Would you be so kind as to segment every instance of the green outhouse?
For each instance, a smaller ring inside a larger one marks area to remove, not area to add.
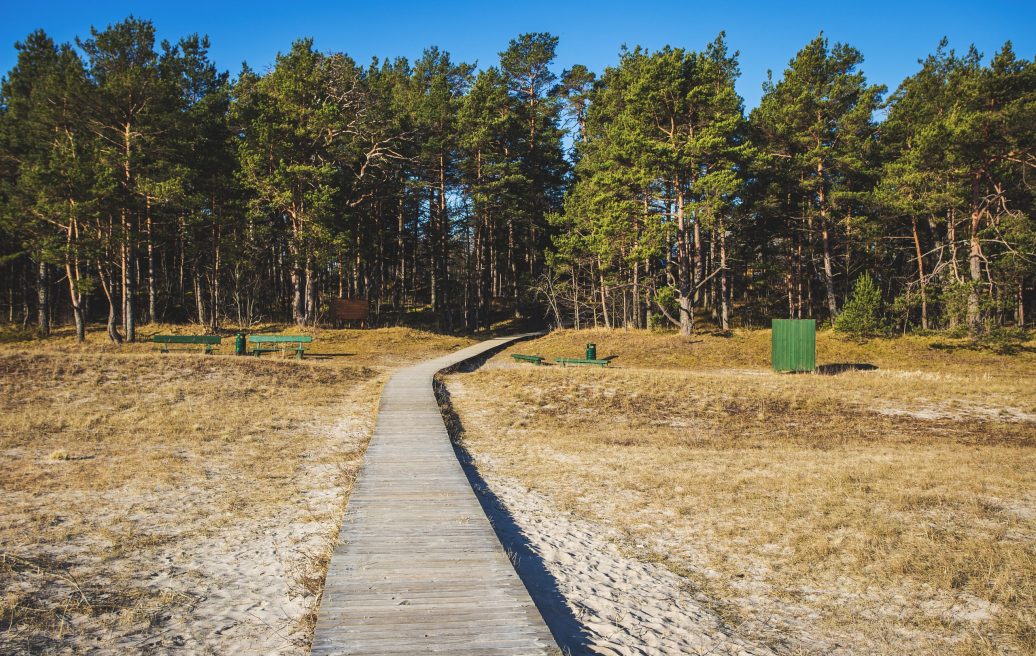
[[[771,358],[773,370],[777,372],[813,372],[816,367],[816,319],[797,320],[793,319],[772,319]]]

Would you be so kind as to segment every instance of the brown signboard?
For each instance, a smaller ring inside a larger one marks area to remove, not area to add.
[[[364,299],[344,299],[341,298],[329,300],[329,307],[331,318],[335,321],[353,321],[366,322],[369,316],[369,301]]]

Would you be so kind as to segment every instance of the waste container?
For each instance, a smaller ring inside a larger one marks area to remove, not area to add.
[[[597,360],[596,347],[596,343],[587,343],[586,348],[586,360]]]
[[[246,337],[244,333],[237,333],[235,336],[235,355],[245,355],[246,349]]]

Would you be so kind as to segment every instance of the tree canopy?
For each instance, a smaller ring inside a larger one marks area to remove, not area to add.
[[[615,64],[598,73],[580,65],[558,72],[556,35],[521,33],[500,52],[498,62],[480,69],[432,46],[418,58],[357,62],[344,53],[317,51],[311,39],[298,39],[261,75],[245,66],[233,78],[210,61],[208,38],[197,34],[158,43],[152,22],[130,17],[69,44],[58,44],[40,30],[16,44],[19,59],[0,84],[0,306],[9,322],[33,323],[46,335],[53,323],[73,322],[82,340],[90,322],[103,320],[112,341],[133,340],[140,322],[199,322],[216,331],[224,322],[245,326],[268,320],[313,325],[328,321],[328,302],[337,297],[369,300],[374,324],[405,322],[418,314],[445,331],[478,331],[503,318],[522,317],[563,326],[713,328],[765,325],[769,317],[813,317],[832,323],[867,299],[868,327],[965,330],[975,335],[1002,325],[1026,326],[1036,282],[1036,209],[1032,183],[1036,161],[1036,65],[1005,46],[988,59],[972,47],[960,55],[944,41],[892,92],[867,80],[862,52],[818,35],[765,84],[761,104],[747,114],[737,90],[738,58],[722,33],[699,49],[623,47]]]

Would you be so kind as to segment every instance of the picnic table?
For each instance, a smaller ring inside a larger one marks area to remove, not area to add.
[[[257,357],[264,353],[279,352],[283,353],[294,352],[296,359],[302,359],[305,351],[305,345],[313,342],[312,336],[296,335],[249,335],[247,339],[252,346],[251,354]]]
[[[194,350],[187,347],[202,345],[204,354],[208,355],[212,354],[214,348],[221,344],[221,337],[217,335],[154,335],[151,339],[152,342],[160,345],[160,352],[166,353],[172,350]],[[188,345],[182,348],[169,348],[173,345]]]
[[[512,358],[518,361],[531,363],[535,365],[542,365],[545,359],[541,356],[520,354],[511,354]]]

